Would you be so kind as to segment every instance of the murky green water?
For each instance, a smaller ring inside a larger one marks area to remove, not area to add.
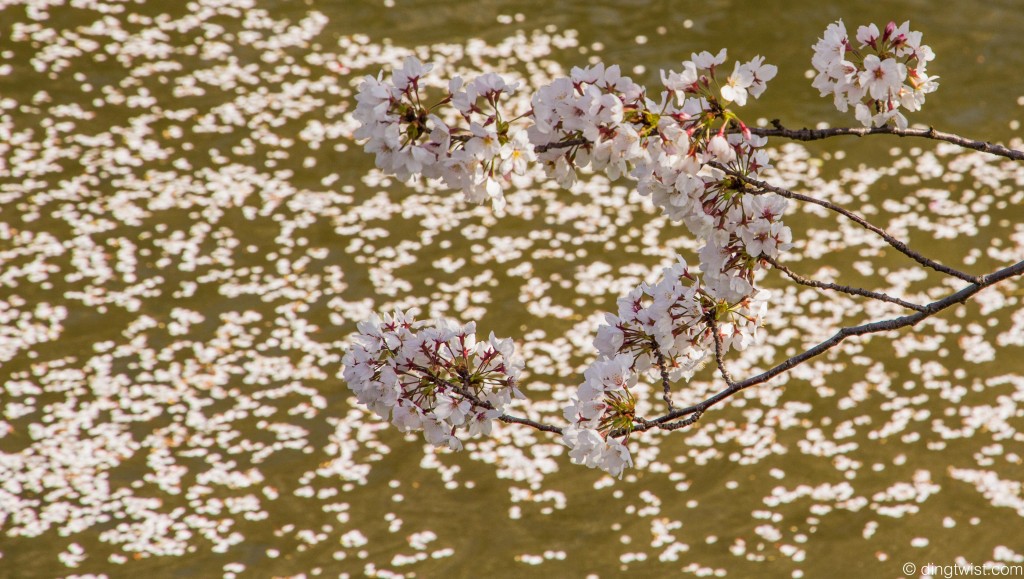
[[[1020,281],[987,290],[976,302],[893,337],[857,342],[717,408],[689,431],[638,436],[633,450],[638,466],[620,482],[571,464],[554,437],[507,426],[459,454],[432,451],[354,407],[339,372],[346,337],[371,311],[415,307],[426,315],[450,315],[515,339],[527,365],[525,414],[560,424],[560,408],[593,352],[589,344],[601,310],[614,308],[615,298],[696,244],[622,184],[595,180],[572,191],[537,186],[513,195],[504,215],[423,184],[411,189],[379,175],[351,136],[357,78],[390,66],[411,50],[468,74],[486,67],[541,79],[597,56],[648,84],[695,50],[727,48],[734,59],[764,54],[781,72],[744,117],[780,118],[787,126],[851,125],[808,85],[810,47],[826,25],[909,20],[939,56],[928,68],[942,83],[912,122],[1003,143],[1021,134],[1024,12],[1017,2],[855,2],[572,2],[268,2],[0,2],[0,576],[389,576],[450,577],[617,576],[902,576],[904,564],[1024,564],[1024,363]],[[1024,259],[1024,170],[1021,165],[917,141],[879,138],[782,147],[777,153],[777,182],[847,204],[951,265],[979,274]],[[960,288],[916,269],[850,225],[800,206],[787,217],[799,245],[787,258],[796,270],[926,301]],[[791,287],[773,274],[766,279],[782,312],[759,347],[731,363],[735,376],[748,376],[849,324],[896,315],[899,311]],[[708,370],[676,394],[680,404],[697,400],[723,387]]]

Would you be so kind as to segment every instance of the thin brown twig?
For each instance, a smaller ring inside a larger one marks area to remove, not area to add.
[[[979,278],[942,264],[924,256],[908,247],[906,243],[894,237],[882,229],[872,224],[862,217],[836,204],[807,195],[794,192],[784,188],[775,186],[761,180],[749,177],[718,162],[712,162],[707,164],[718,169],[750,186],[746,191],[755,194],[771,192],[783,197],[818,205],[844,216],[866,229],[878,235],[895,249],[922,265],[970,283],[977,283]]]
[[[928,258],[909,248],[906,243],[895,238],[882,229],[872,224],[862,217],[842,207],[829,202],[772,185],[764,181],[748,177],[717,162],[712,162],[708,164],[764,192],[771,192],[787,198],[813,203],[845,216],[859,225],[883,238],[889,245],[922,265],[970,283],[975,283],[978,278],[971,275]],[[590,143],[586,138],[576,138],[535,147],[536,152],[545,152],[552,149],[573,147]],[[864,134],[897,134],[898,129],[882,131],[883,127]],[[955,137],[968,144],[977,142],[950,134],[935,132],[944,137]],[[838,134],[856,134],[850,132]],[[774,129],[777,131],[789,129]],[[1015,152],[1007,148],[1006,151]],[[849,132],[857,129],[848,129]]]
[[[914,137],[948,142],[964,148],[978,151],[1019,161],[1024,161],[1024,151],[1009,148],[1005,146],[984,141],[975,140],[950,133],[939,131],[933,128],[923,129],[912,128],[902,129],[888,125],[870,128],[860,127],[838,127],[822,129],[787,129],[776,118],[772,123],[774,128],[749,127],[750,133],[765,137],[781,137],[805,142],[841,136],[854,136],[861,137],[873,135],[891,135],[901,137]],[[545,152],[549,150],[579,146],[589,144],[589,140],[580,137],[536,146],[535,152]]]
[[[563,429],[559,427],[540,423],[529,419],[506,414],[501,414],[498,419],[506,423],[514,423],[532,427],[538,430],[560,434],[562,434]]]
[[[915,137],[948,142],[965,148],[979,151],[1019,161],[1024,161],[1024,151],[1013,149],[998,144],[966,138],[955,134],[938,131],[933,128],[921,129],[913,128],[901,129],[888,125],[873,128],[855,127],[840,127],[821,129],[786,129],[777,119],[772,121],[773,128],[763,128],[749,127],[750,133],[766,137],[782,137],[800,141],[811,141],[840,136],[863,136],[884,134],[902,137]]]
[[[836,291],[848,294],[871,298],[877,300],[895,304],[916,311],[925,311],[925,306],[906,301],[883,293],[850,286],[823,282],[804,277],[794,272],[786,266],[780,263],[774,258],[763,256],[760,258],[772,265],[775,269],[779,270],[799,284],[817,288]]]
[[[652,347],[656,363],[659,369],[662,382],[663,392],[663,398],[667,405],[669,411],[675,410],[675,406],[671,398],[671,391],[670,378],[665,359],[656,341],[652,341]]]
[[[727,385],[731,387],[735,383],[725,366],[722,354],[722,337],[719,331],[717,323],[714,317],[714,312],[707,312],[706,317],[714,336],[714,347],[716,363],[721,374]]]

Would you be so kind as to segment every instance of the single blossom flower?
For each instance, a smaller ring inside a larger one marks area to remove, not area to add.
[[[882,60],[874,55],[868,55],[864,60],[864,71],[859,74],[860,84],[874,100],[888,100],[898,93],[899,88],[906,77],[906,67],[892,58]]]
[[[741,107],[746,104],[748,94],[747,91],[752,85],[754,81],[754,76],[746,67],[737,62],[735,65],[733,73],[726,78],[725,83],[720,90],[722,98],[726,101],[730,102],[734,102]]]

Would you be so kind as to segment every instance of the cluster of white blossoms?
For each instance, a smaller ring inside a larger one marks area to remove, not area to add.
[[[420,81],[433,67],[409,56],[401,68],[396,69],[389,80],[384,79],[383,71],[376,77],[366,76],[360,85],[353,117],[361,124],[355,132],[356,139],[366,139],[365,151],[375,153],[377,166],[405,181],[417,175],[443,180],[448,187],[461,190],[469,201],[478,202],[490,200],[496,210],[504,207],[503,184],[512,173],[523,175],[534,156],[533,149],[529,146],[524,129],[513,126],[502,117],[501,99],[515,92],[517,86],[494,73],[485,73],[467,83],[459,76],[450,79],[447,96],[434,105],[426,105]],[[458,121],[446,123],[437,113],[443,105],[450,105],[458,113],[447,116]]]
[[[465,83],[458,76],[449,83],[447,96],[431,107],[424,106],[418,82],[430,68],[410,56],[388,81],[367,76],[360,87],[355,118],[361,125],[355,136],[367,140],[365,149],[376,154],[378,167],[405,179],[417,174],[440,179],[476,202],[490,199],[497,209],[504,204],[502,188],[512,173],[525,174],[527,162],[539,161],[548,176],[567,188],[576,182],[580,170],[604,171],[612,180],[626,175],[671,220],[682,224],[704,244],[699,251],[699,276],[680,258],[654,285],[642,284],[618,301],[619,315],[607,314],[595,341],[599,354],[563,413],[570,424],[562,433],[573,462],[601,468],[618,477],[633,460],[619,437],[628,437],[636,421],[633,390],[639,374],[653,369],[665,380],[690,379],[709,357],[753,344],[767,310],[767,292],[755,288],[755,273],[792,246],[792,231],[782,223],[787,201],[748,182],[770,167],[765,138],[754,135],[732,109],[761,96],[778,69],[760,57],[726,66],[727,51],[694,53],[677,71],[662,71],[657,101],[617,67],[596,63],[539,87],[531,98],[532,110],[511,120],[501,116],[501,100],[517,87],[491,72]],[[438,321],[416,332],[410,322],[398,315],[360,325],[359,341],[345,357],[345,378],[360,400],[405,431],[422,428],[431,443],[462,446],[454,434],[458,427],[481,433],[519,391],[515,386],[518,366],[511,361],[511,339],[475,345],[472,324],[460,329]],[[916,31],[890,23],[881,34],[873,24],[858,30],[859,49],[853,49],[841,20],[829,26],[815,48],[816,88],[833,95],[841,111],[855,104],[857,118],[866,125],[907,124],[899,109],[917,110],[937,85],[924,68],[934,56]],[[530,124],[525,130],[512,126],[519,119]],[[442,107],[451,105],[456,114],[444,114]]]
[[[529,161],[540,161],[549,176],[564,186],[572,186],[580,169],[604,171],[613,179],[626,175],[637,181],[638,192],[649,197],[672,221],[681,222],[708,246],[700,254],[707,285],[726,299],[734,302],[752,293],[753,270],[761,257],[773,258],[789,247],[791,233],[780,221],[785,202],[780,199],[768,203],[772,208],[765,219],[760,205],[750,202],[743,183],[731,178],[727,171],[753,178],[770,165],[763,148],[766,139],[754,136],[730,107],[760,96],[778,70],[760,57],[725,68],[727,53],[724,48],[716,54],[701,51],[682,63],[681,72],[663,71],[659,101],[649,99],[647,89],[621,74],[619,67],[600,63],[584,68],[574,67],[569,74],[539,88],[532,98],[532,111],[522,119],[531,125],[523,130],[501,115],[501,100],[517,88],[495,73],[486,73],[465,84],[458,76],[450,81],[447,96],[431,107],[424,105],[419,82],[431,67],[410,56],[385,82],[383,74],[365,77],[359,89],[354,117],[360,124],[355,137],[366,140],[365,150],[375,153],[377,166],[406,180],[416,175],[442,179],[448,186],[462,190],[468,199],[479,202],[490,199],[497,209],[504,205],[503,187],[512,173],[524,174]],[[443,121],[441,117],[463,120],[465,126]],[[456,114],[444,114],[444,106],[454,107]]]
[[[922,44],[922,33],[909,30],[909,21],[898,26],[890,21],[881,33],[875,24],[859,27],[856,36],[857,48],[850,42],[844,23],[840,20],[827,27],[823,37],[813,46],[814,54],[812,64],[818,73],[812,85],[819,89],[822,96],[833,95],[836,108],[845,113],[853,104],[856,118],[866,127],[886,125],[891,119],[901,129],[907,128],[907,120],[900,110],[919,111],[925,100],[925,95],[938,89],[937,77],[929,76],[926,71],[926,64],[935,58],[929,46]]]
[[[469,437],[490,433],[493,420],[501,416],[513,398],[524,398],[517,385],[522,362],[513,357],[514,347],[511,339],[498,340],[492,332],[487,341],[479,342],[475,339],[475,324],[458,325],[446,320],[417,321],[400,311],[359,323],[355,342],[343,358],[343,377],[360,402],[404,432],[422,430],[429,444],[461,450],[463,442],[456,436],[459,430],[466,430]]]
[[[679,257],[677,263],[664,269],[658,282],[652,285],[643,283],[617,301],[619,315],[605,314],[605,324],[600,325],[594,343],[602,359],[611,359],[626,353],[633,369],[641,373],[653,367],[667,371],[671,380],[688,379],[714,351],[717,341],[723,356],[732,348],[742,350],[754,342],[767,309],[768,292],[759,290],[734,302],[719,298],[702,285],[700,277],[689,270],[685,261]]]
[[[621,477],[624,468],[633,464],[628,448],[619,440],[608,435],[615,429],[630,430],[635,416],[635,400],[629,388],[637,383],[637,376],[633,369],[633,360],[629,355],[623,354],[595,362],[584,372],[584,382],[578,389],[564,409],[564,416],[571,425],[563,429],[562,441],[570,448],[570,458],[573,463],[600,468],[612,475]]]
[[[600,355],[564,413],[571,424],[562,435],[573,461],[619,475],[632,462],[627,448],[611,434],[629,436],[636,402],[629,388],[637,373],[656,366],[675,378],[689,378],[719,341],[722,352],[751,343],[765,311],[764,293],[754,288],[754,270],[790,247],[791,231],[781,223],[786,201],[778,196],[750,190],[736,175],[754,178],[769,165],[764,138],[754,136],[730,108],[759,97],[778,70],[760,57],[727,68],[725,49],[715,54],[703,52],[682,63],[681,71],[662,71],[658,101],[648,97],[647,89],[622,75],[618,66],[578,68],[535,91],[526,130],[517,130],[501,114],[500,100],[516,87],[490,72],[465,84],[457,77],[449,83],[448,95],[434,106],[423,106],[418,81],[431,69],[410,56],[386,83],[382,75],[363,79],[354,116],[361,124],[356,136],[367,139],[365,150],[376,153],[378,166],[406,180],[416,174],[441,179],[476,202],[491,199],[497,208],[503,203],[502,178],[513,172],[523,174],[527,161],[539,160],[549,176],[568,188],[582,169],[604,171],[612,180],[627,175],[671,220],[682,223],[706,245],[699,251],[703,281],[680,260],[654,286],[643,285],[619,300],[619,316],[608,314],[597,340]],[[453,434],[461,425],[480,432],[517,389],[499,373],[491,382],[505,387],[471,393],[445,344],[457,330],[441,323],[416,333],[402,317],[360,326],[360,342],[347,354],[345,376],[361,401],[404,430],[422,427],[433,444],[459,445]],[[441,117],[465,120],[465,128],[445,123]],[[501,351],[498,344],[512,344],[491,339],[491,352]],[[457,115],[444,115],[441,106],[455,107]]]
[[[745,104],[748,96],[759,97],[778,70],[758,57],[746,63],[736,63],[733,72],[722,80],[719,73],[727,55],[724,48],[716,56],[706,52],[691,55],[692,60],[682,62],[682,72],[661,71],[662,89],[657,101],[650,99],[646,88],[621,75],[618,65],[607,67],[601,62],[586,68],[573,68],[569,77],[559,78],[539,88],[532,98],[533,124],[528,131],[530,142],[540,151],[538,158],[546,167],[549,175],[565,187],[575,182],[577,170],[586,167],[605,172],[613,179],[626,174],[638,181],[641,193],[648,189],[648,181],[655,179],[672,189],[679,179],[698,178],[706,162],[715,161],[728,164],[737,161],[732,147],[742,140],[731,139],[725,131],[738,129],[746,137],[750,136],[745,125],[727,106]],[[671,201],[655,199],[656,203],[668,212],[676,211]]]
[[[642,284],[618,301],[618,315],[605,314],[605,323],[599,327],[595,343],[600,357],[584,372],[584,381],[564,408],[564,415],[571,425],[563,431],[563,442],[572,449],[570,456],[575,463],[604,469],[614,476],[620,475],[624,466],[633,464],[628,449],[610,436],[615,431],[627,437],[634,423],[636,399],[629,388],[637,383],[638,374],[650,370],[669,376],[669,380],[689,379],[718,348],[722,356],[733,348],[741,351],[754,342],[766,312],[768,292],[756,291],[734,303],[716,297],[702,286],[699,276],[689,271],[681,257],[676,264],[663,270],[661,279],[653,285]]]
[[[662,70],[660,99],[651,101],[646,89],[621,74],[618,66],[605,67],[601,62],[586,68],[573,68],[569,76],[540,87],[532,98],[534,123],[527,133],[549,175],[565,187],[575,182],[578,169],[587,168],[606,172],[611,179],[626,175],[637,181],[638,192],[648,197],[673,221],[683,223],[694,236],[707,242],[699,257],[707,285],[716,297],[735,302],[753,294],[753,272],[762,257],[773,258],[790,247],[791,231],[780,221],[786,200],[774,196],[760,200],[745,191],[744,183],[730,178],[728,171],[754,179],[771,164],[762,148],[767,140],[753,135],[729,106],[743,106],[749,97],[759,98],[778,70],[759,56],[745,63],[736,62],[731,69],[724,66],[728,54],[724,48],[716,54],[700,52],[681,64],[681,72]]]

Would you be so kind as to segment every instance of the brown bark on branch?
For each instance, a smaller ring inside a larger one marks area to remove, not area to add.
[[[538,153],[543,153],[549,150],[557,149],[570,148],[578,146],[582,146],[592,144],[588,139],[580,137],[580,138],[569,139],[564,141],[560,141],[536,146],[534,151]]]
[[[800,141],[811,141],[840,136],[894,135],[901,137],[915,137],[948,142],[965,148],[979,151],[1019,161],[1024,160],[1024,151],[1013,149],[998,144],[966,138],[955,134],[938,131],[930,127],[926,129],[909,128],[903,129],[888,125],[870,128],[858,127],[841,127],[822,129],[786,129],[777,119],[772,121],[773,128],[763,128],[749,127],[750,133],[766,137],[782,137]]]
[[[784,265],[780,264],[777,260],[769,257],[762,257],[762,259],[801,285],[840,292],[869,298],[899,305],[903,307],[917,311],[926,311],[925,306],[909,302],[880,292],[876,292],[855,287],[817,281],[797,274]]]
[[[541,431],[551,432],[557,434],[562,434],[562,428],[551,425],[544,424],[528,419],[507,414],[503,414],[497,418],[506,423],[514,423],[532,427]]]

